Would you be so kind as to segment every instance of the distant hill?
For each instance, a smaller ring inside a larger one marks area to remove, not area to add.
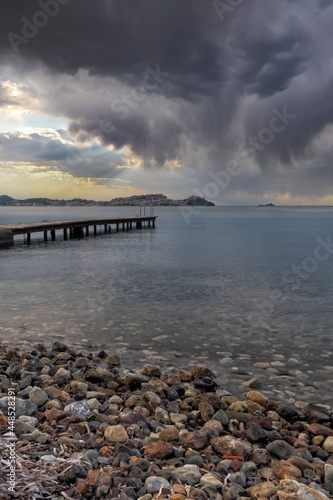
[[[265,205],[261,204],[260,203],[259,207],[274,207],[275,205],[271,203],[267,204],[263,204]]]
[[[0,195],[0,205],[11,205],[15,201],[12,197],[5,195]]]
[[[175,200],[167,198],[164,194],[148,194],[146,195],[135,195],[128,197],[120,198],[116,198],[109,201],[98,201],[76,198],[68,200],[64,200],[44,198],[15,199],[6,195],[0,195],[0,206],[188,206],[215,206],[215,204],[199,196],[191,196],[182,200]]]

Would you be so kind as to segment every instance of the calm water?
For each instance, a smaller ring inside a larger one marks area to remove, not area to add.
[[[333,305],[333,256],[322,249],[313,257],[319,239],[333,238],[333,208],[206,208],[198,210],[186,223],[179,207],[157,207],[154,214],[158,216],[156,230],[148,229],[65,242],[61,240],[44,244],[36,235],[30,248],[18,241],[13,249],[0,251],[1,290],[0,295],[1,338],[17,342],[40,339],[52,341],[62,334],[69,343],[84,342],[136,349],[152,349],[160,354],[174,350],[186,356],[206,354],[212,361],[217,361],[227,353],[267,357],[276,352],[299,355],[302,359],[320,363],[320,356],[329,358],[332,349]],[[140,209],[135,207],[113,208],[60,208],[0,207],[0,224],[29,221],[136,215]]]

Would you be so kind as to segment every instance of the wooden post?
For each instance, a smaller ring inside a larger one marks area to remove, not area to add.
[[[153,224],[154,229],[155,227],[155,220],[153,220],[152,222]]]
[[[27,233],[27,244],[30,245],[31,243],[31,233]]]
[[[98,226],[94,225],[94,236],[98,235],[97,234],[97,227]]]
[[[111,225],[109,225],[108,228],[108,233],[111,234]]]
[[[107,224],[105,224],[104,227],[104,233],[107,234]]]
[[[122,223],[122,230],[125,231],[125,223]]]
[[[54,241],[56,240],[56,235],[55,230],[51,230],[51,240]]]
[[[151,221],[148,221],[148,227],[152,226],[151,225]]]
[[[116,227],[116,232],[119,232],[119,225],[117,222]]]
[[[48,238],[47,231],[44,231],[44,242],[47,242],[48,240]]]
[[[87,238],[89,235],[89,226],[86,226],[85,230]]]
[[[132,222],[130,222],[130,230],[132,230]]]

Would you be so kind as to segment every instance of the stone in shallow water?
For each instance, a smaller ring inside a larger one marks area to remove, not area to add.
[[[161,371],[159,367],[147,364],[143,366],[143,368],[141,373],[149,377],[158,377],[161,375]]]
[[[250,391],[245,394],[245,397],[251,401],[255,402],[265,407],[269,404],[269,399],[260,392],[258,391]]]

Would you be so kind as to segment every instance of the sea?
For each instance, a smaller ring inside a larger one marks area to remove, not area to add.
[[[2,343],[29,345],[59,341],[74,345],[117,352],[134,364],[146,361],[172,366],[192,366],[199,363],[219,368],[235,380],[256,375],[255,363],[270,363],[267,376],[298,385],[297,391],[325,391],[325,383],[333,378],[333,207],[155,207],[156,227],[64,241],[59,233],[56,241],[44,243],[41,232],[32,236],[32,245],[26,246],[23,237],[15,237],[15,247],[0,251],[0,335]],[[0,225],[20,222],[118,217],[139,215],[141,207],[0,207]]]

